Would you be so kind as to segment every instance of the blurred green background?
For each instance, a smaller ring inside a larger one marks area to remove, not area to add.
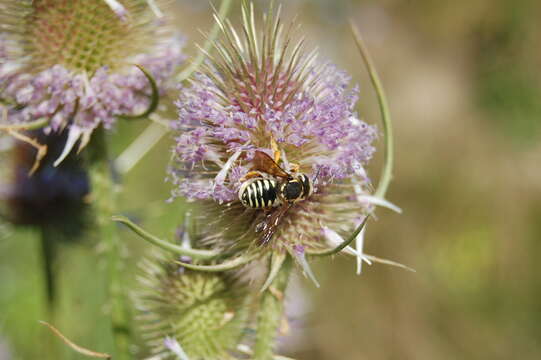
[[[417,270],[415,274],[381,265],[365,266],[361,276],[355,275],[355,260],[341,257],[316,263],[315,271],[322,285],[318,290],[299,276],[293,300],[305,315],[294,314],[290,340],[283,343],[283,354],[302,360],[417,359],[541,359],[541,274],[538,258],[541,252],[541,147],[540,137],[541,96],[541,1],[530,0],[385,0],[379,1],[315,0],[311,1],[287,1],[284,11],[286,19],[297,15],[310,45],[319,46],[321,55],[347,70],[361,86],[360,113],[367,122],[379,124],[376,100],[347,27],[348,16],[359,26],[378,68],[389,97],[396,135],[396,169],[388,198],[404,210],[402,216],[380,209],[367,231],[365,252],[407,264]],[[46,310],[37,232],[0,225],[0,359],[80,359],[84,358],[63,347],[36,320],[50,320],[77,342],[100,352],[111,348],[104,307],[105,287],[99,276],[105,265],[96,240],[82,244],[62,244],[60,262],[60,308],[54,315]],[[132,172],[124,176],[119,211],[140,218],[146,227],[159,235],[172,237],[180,220],[179,206],[166,204],[171,184],[163,182],[172,139],[164,139]],[[178,28],[189,38],[188,54],[197,52],[193,42],[204,42],[197,29],[209,29],[212,23],[207,2],[182,0],[175,3]],[[123,229],[126,256],[125,281],[131,288],[135,282],[136,262],[149,247]],[[115,153],[119,154],[147,124],[121,124],[111,137]],[[380,173],[381,150],[368,169],[374,181]],[[99,318],[96,309],[104,310]]]

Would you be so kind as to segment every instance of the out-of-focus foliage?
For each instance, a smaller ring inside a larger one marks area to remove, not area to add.
[[[499,5],[499,10],[489,21],[481,22],[475,30],[478,37],[474,42],[475,49],[479,104],[494,121],[499,123],[501,130],[514,137],[520,142],[526,140],[530,142],[537,139],[537,134],[540,128],[541,108],[541,86],[538,68],[539,62],[539,47],[541,43],[539,27],[536,14],[541,8],[538,2],[528,1],[509,2],[500,0],[495,3]]]
[[[296,305],[312,309],[303,321],[290,321],[296,342],[283,344],[286,354],[300,360],[419,359],[538,359],[541,355],[541,273],[537,268],[541,244],[541,192],[540,93],[541,28],[538,16],[541,6],[538,1],[516,0],[433,1],[429,0],[301,1],[290,1],[283,11],[290,18],[297,14],[310,43],[320,45],[321,53],[352,73],[361,85],[361,116],[372,124],[378,121],[376,102],[347,27],[347,15],[358,24],[372,53],[388,93],[394,119],[397,144],[395,177],[388,198],[405,210],[401,216],[378,209],[378,220],[367,229],[366,252],[396,260],[416,268],[415,274],[379,265],[364,268],[361,277],[354,275],[354,260],[343,258],[315,267],[323,288],[316,289],[307,281],[301,281],[307,292],[301,299],[312,303]],[[31,231],[11,231],[0,238],[0,344],[5,342],[14,359],[77,359],[81,357],[63,348],[36,320],[47,319],[82,345],[101,352],[110,349],[107,315],[98,318],[94,315],[106,291],[96,275],[103,268],[99,250],[89,245],[65,245],[62,267],[60,308],[53,314],[46,312],[38,252],[39,243]],[[165,140],[124,178],[121,211],[143,220],[146,227],[163,237],[172,237],[175,225],[181,223],[180,205],[165,205],[170,186],[164,180],[170,145]],[[189,36],[189,41],[203,42],[197,28],[209,29],[211,18],[199,2],[178,0],[178,28]],[[123,232],[128,258],[125,271],[126,283],[135,284],[136,261],[149,249],[129,233]],[[114,148],[118,154],[145,125],[123,123],[114,138]],[[377,161],[370,170],[375,178],[379,172]]]

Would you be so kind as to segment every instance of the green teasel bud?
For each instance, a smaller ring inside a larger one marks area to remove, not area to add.
[[[135,294],[135,301],[138,314],[136,327],[151,355],[161,359],[176,359],[180,349],[190,360],[207,359],[222,359],[229,358],[239,344],[249,320],[250,299],[247,284],[240,280],[236,273],[228,272],[199,272],[188,269],[174,262],[173,256],[155,253],[152,257],[143,260],[140,265],[142,273],[139,277],[140,288]],[[171,343],[177,345],[172,348]]]

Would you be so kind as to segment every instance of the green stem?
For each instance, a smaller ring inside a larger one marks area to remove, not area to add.
[[[111,172],[105,139],[104,129],[100,128],[93,132],[92,146],[89,146],[89,152],[91,157],[90,172],[93,192],[92,197],[94,204],[96,216],[96,222],[99,239],[105,244],[106,250],[107,271],[112,327],[113,337],[115,345],[114,358],[120,360],[131,358],[129,351],[130,339],[129,314],[124,290],[121,277],[121,248],[115,222],[111,221],[111,216],[115,213],[116,201],[116,191]]]
[[[369,74],[370,79],[376,93],[382,118],[383,126],[385,147],[384,154],[384,165],[380,179],[375,194],[376,197],[384,198],[392,178],[392,173],[394,158],[394,152],[393,135],[391,118],[387,100],[381,81],[372,60],[359,32],[355,25],[350,21],[351,30],[356,44]]]
[[[293,262],[290,255],[287,256],[279,272],[269,287],[262,293],[261,297],[259,310],[257,318],[257,327],[256,342],[254,348],[254,360],[274,360],[274,347],[277,335],[282,319],[283,313],[285,292],[291,271]]]
[[[57,245],[58,239],[54,230],[46,226],[41,229],[41,244],[42,258],[43,274],[45,278],[45,291],[49,313],[53,313],[55,307],[56,293],[56,276],[57,274],[55,270],[57,250]]]

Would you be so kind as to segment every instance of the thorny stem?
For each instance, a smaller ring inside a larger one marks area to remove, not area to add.
[[[369,74],[370,79],[376,93],[382,118],[383,125],[385,149],[384,152],[384,164],[379,182],[375,194],[376,197],[384,198],[392,178],[392,173],[394,158],[394,150],[392,126],[390,113],[385,93],[378,74],[369,53],[359,31],[350,19],[350,26],[356,44]]]
[[[293,262],[291,256],[287,255],[286,259],[282,265],[278,274],[271,284],[261,295],[259,311],[257,318],[257,325],[256,342],[254,348],[254,360],[273,360],[275,356],[273,352],[276,338],[278,334],[278,330],[282,321],[284,302],[284,297],[292,267]]]
[[[107,273],[109,284],[109,297],[113,337],[115,345],[114,358],[118,360],[130,359],[129,347],[130,339],[129,314],[121,277],[121,252],[120,243],[116,229],[116,223],[110,220],[116,206],[115,186],[113,182],[105,140],[104,128],[99,128],[93,132],[93,144],[89,147],[91,156],[90,171],[93,192],[92,197],[94,204],[99,238],[106,246]]]

